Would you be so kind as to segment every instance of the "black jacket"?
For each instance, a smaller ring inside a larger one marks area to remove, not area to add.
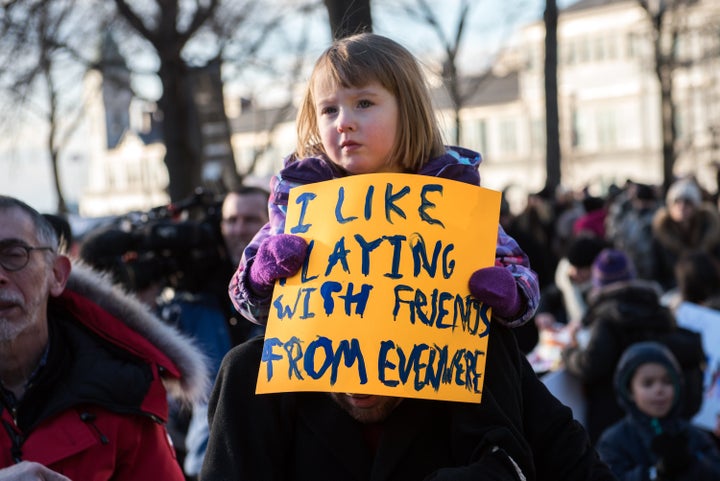
[[[572,417],[571,411],[554,398],[536,376],[517,346],[512,331],[492,323],[486,366],[486,377],[481,404],[405,399],[383,424],[378,450],[372,453],[362,437],[366,426],[352,419],[326,393],[304,393],[254,394],[263,341],[257,338],[233,349],[225,358],[210,401],[210,440],[200,478],[204,481],[247,480],[327,481],[346,480],[482,480],[520,481],[514,462],[527,480],[610,480],[615,479],[590,446],[586,433]],[[502,449],[501,453],[491,453],[493,445]]]
[[[587,313],[582,322],[584,327],[590,330],[587,344],[566,349],[563,353],[563,361],[566,369],[580,380],[584,387],[587,400],[587,427],[592,441],[595,442],[604,429],[622,417],[624,413],[617,402],[613,387],[613,376],[617,363],[625,349],[633,343],[650,340],[658,341],[669,347],[686,372],[689,391],[693,396],[685,402],[684,417],[690,417],[699,410],[702,394],[702,375],[705,359],[700,334],[678,327],[671,311],[660,303],[659,292],[656,283],[640,280],[614,283],[591,295]]]

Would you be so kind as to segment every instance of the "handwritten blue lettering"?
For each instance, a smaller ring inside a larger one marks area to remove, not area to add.
[[[345,188],[341,186],[338,192],[338,198],[335,210],[335,216],[338,223],[343,224],[350,222],[358,218],[356,216],[344,217],[342,213],[342,205],[344,201],[345,195]]]
[[[389,387],[396,387],[401,384],[406,385],[411,382],[413,389],[418,392],[430,385],[434,391],[438,391],[441,386],[452,384],[465,387],[468,391],[480,393],[480,379],[483,373],[478,371],[480,357],[485,355],[484,351],[459,348],[450,359],[448,346],[429,345],[422,343],[413,345],[409,355],[392,340],[381,341],[378,359],[378,378],[380,382]]]
[[[487,312],[489,308],[471,296],[462,297],[461,295],[433,289],[429,298],[425,292],[407,285],[399,284],[394,289],[395,300],[392,315],[396,321],[404,305],[407,310],[403,318],[414,324],[418,321],[422,324],[440,329],[450,329],[454,331],[459,326],[463,331],[482,338],[488,334],[490,320]],[[451,304],[451,309],[447,306]]]
[[[335,384],[342,366],[349,370],[355,368],[357,379],[360,384],[367,384],[367,371],[363,354],[358,339],[342,340],[338,343],[337,349],[334,349],[332,340],[322,336],[308,343],[307,347],[303,352],[301,340],[294,336],[284,343],[278,338],[266,338],[261,357],[261,362],[266,364],[266,374],[268,382],[273,376],[273,363],[286,359],[288,363],[287,379],[295,378],[303,380],[303,372],[313,379],[318,380],[330,372],[329,381],[331,386]]]
[[[387,221],[392,224],[393,222],[390,217],[391,212],[394,212],[405,220],[407,217],[404,211],[396,205],[396,202],[410,192],[410,188],[408,186],[404,186],[399,192],[393,194],[393,186],[389,182],[386,187],[385,200],[385,213]]]
[[[436,224],[445,227],[441,221],[430,216],[427,212],[428,209],[436,207],[436,204],[427,199],[427,194],[431,192],[439,192],[442,197],[443,186],[438,184],[427,184],[422,187],[421,192],[421,204],[418,210],[421,219],[431,225]]]
[[[294,226],[290,229],[290,233],[295,234],[306,233],[310,228],[312,224],[305,224],[303,223],[307,210],[309,204],[311,200],[315,199],[318,196],[315,194],[310,192],[306,192],[298,196],[296,203],[301,205],[301,210],[298,222],[298,224]]]

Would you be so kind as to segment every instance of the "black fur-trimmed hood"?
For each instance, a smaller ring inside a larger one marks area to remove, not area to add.
[[[201,400],[206,396],[210,381],[208,375],[207,360],[193,339],[160,320],[147,306],[118,286],[113,284],[109,277],[94,270],[82,262],[73,262],[72,271],[65,290],[59,298],[50,299],[52,303],[64,304],[64,308],[75,309],[78,299],[87,301],[83,304],[95,304],[86,308],[91,311],[97,308],[122,324],[117,331],[101,328],[86,319],[78,319],[97,334],[123,347],[140,350],[143,357],[151,358],[166,357],[173,365],[167,366],[161,365],[163,383],[170,396],[182,402],[188,403]],[[149,348],[133,345],[131,340],[125,338],[120,334],[125,326],[147,340],[153,347]]]

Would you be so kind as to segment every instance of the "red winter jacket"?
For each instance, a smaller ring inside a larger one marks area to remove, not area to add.
[[[22,460],[36,461],[76,481],[183,481],[184,477],[165,428],[168,412],[167,393],[182,402],[196,400],[204,392],[207,380],[204,359],[197,349],[174,329],[162,323],[137,301],[112,288],[108,282],[85,267],[76,265],[64,293],[49,302],[50,344],[46,362],[13,410],[8,410],[12,404],[1,392],[0,467],[6,467]]]

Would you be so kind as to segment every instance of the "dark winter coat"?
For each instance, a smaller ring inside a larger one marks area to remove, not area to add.
[[[200,478],[204,481],[254,480],[301,481],[371,480],[375,481],[434,480],[517,481],[521,479],[554,481],[609,480],[614,479],[590,445],[586,433],[572,417],[570,410],[555,399],[538,379],[518,349],[511,331],[492,322],[486,362],[486,375],[481,404],[404,399],[382,425],[378,448],[373,453],[364,440],[365,425],[354,420],[325,393],[283,393],[254,395],[263,347],[263,339],[256,339],[235,348],[225,358],[210,401],[211,436]],[[520,477],[508,458],[513,459],[525,477]],[[493,445],[502,448],[502,453],[491,453]]]
[[[584,387],[587,402],[586,425],[592,441],[596,441],[603,430],[623,416],[624,412],[617,403],[613,386],[613,375],[619,359],[626,348],[637,341],[656,340],[669,346],[684,368],[688,369],[688,382],[695,386],[693,399],[686,403],[685,413],[688,418],[699,410],[702,393],[702,374],[705,358],[700,335],[678,327],[671,311],[660,303],[659,290],[655,283],[639,280],[613,283],[593,293],[585,316],[582,321],[583,328],[590,330],[586,345],[568,348],[563,353],[563,361],[567,370],[578,378]]]
[[[677,223],[671,218],[667,208],[661,208],[655,213],[652,224],[654,272],[652,277],[659,282],[665,291],[672,289],[676,286],[674,271],[674,266],[684,251],[701,250],[713,255],[716,259],[720,259],[720,216],[714,207],[707,205],[701,205],[696,212],[688,231],[683,231]]]
[[[624,418],[609,427],[601,436],[597,444],[597,450],[601,457],[611,468],[620,481],[647,481],[649,477],[649,469],[659,461],[657,455],[652,452],[651,445],[653,438],[661,432],[676,433],[683,432],[687,435],[689,449],[694,459],[686,471],[672,481],[717,481],[720,477],[720,452],[709,434],[693,426],[679,415],[680,405],[676,402],[668,415],[661,419],[652,419],[640,411],[630,397],[627,385],[634,372],[640,364],[651,361],[663,364],[670,370],[672,378],[681,381],[675,383],[676,398],[682,398],[682,375],[679,371],[677,363],[660,350],[654,350],[645,343],[632,346],[622,358],[622,362],[618,367],[614,382],[618,400],[627,414]],[[651,350],[651,357],[647,356]]]
[[[48,309],[50,339],[47,362],[12,412],[7,408],[13,404],[1,394],[0,467],[6,467],[22,460],[39,462],[75,481],[180,481],[184,479],[165,429],[168,413],[167,395],[188,403],[203,394],[207,381],[204,360],[199,351],[176,331],[158,320],[143,305],[112,287],[108,281],[83,266],[75,265],[66,289],[59,298],[50,298]]]

